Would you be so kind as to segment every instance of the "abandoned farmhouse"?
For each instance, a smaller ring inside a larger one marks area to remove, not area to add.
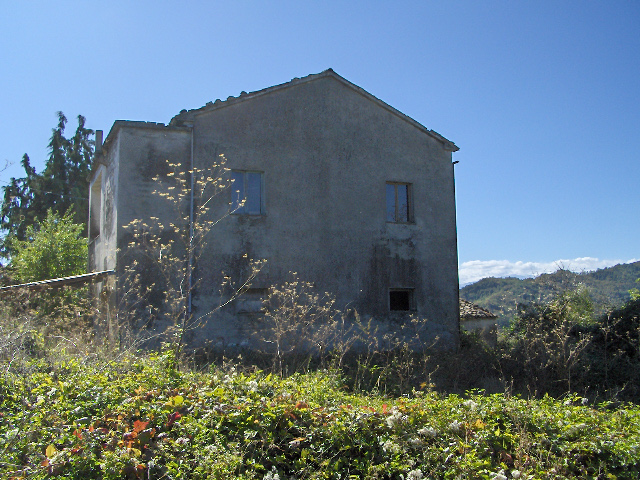
[[[190,272],[195,286],[189,307],[195,317],[215,310],[187,340],[193,345],[251,346],[249,331],[255,325],[267,287],[291,280],[291,272],[314,285],[318,292],[331,292],[339,309],[352,309],[389,331],[412,314],[428,319],[428,337],[438,337],[444,346],[455,347],[459,339],[459,310],[453,152],[458,150],[455,144],[329,70],[258,91],[212,102],[193,110],[183,110],[167,124],[133,121],[116,121],[104,141],[96,138],[96,158],[91,176],[89,226],[89,271],[113,270],[117,273],[93,286],[108,329],[117,322],[124,306],[123,277],[128,266],[126,252],[132,238],[125,226],[135,219],[158,218],[167,228],[190,229],[189,221],[176,220],[169,205],[152,192],[158,188],[154,176],[172,182],[166,161],[179,165],[187,172],[205,169],[223,154],[232,184],[212,199],[207,215],[220,220],[213,228]],[[239,279],[246,274],[246,257],[267,261],[244,294],[217,311],[216,307],[228,300],[220,290],[225,278]]]

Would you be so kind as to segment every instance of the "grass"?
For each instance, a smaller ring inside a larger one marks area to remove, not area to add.
[[[432,478],[604,478],[640,478],[640,407],[630,404],[590,404],[588,400],[574,395],[558,400],[548,397],[529,399],[475,391],[462,395],[447,395],[415,390],[401,397],[349,392],[339,374],[325,371],[283,377],[258,371],[242,372],[231,366],[213,368],[205,372],[174,370],[170,352],[130,355],[112,363],[65,355],[53,361],[27,360],[20,364],[3,362],[0,383],[0,477],[12,479],[30,478],[173,479],[237,478],[278,479],[332,479],[381,478],[413,480]]]

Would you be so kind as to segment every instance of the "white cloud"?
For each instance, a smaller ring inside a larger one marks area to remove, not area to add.
[[[591,271],[612,266],[623,263],[631,263],[639,260],[637,259],[625,260],[602,260],[590,257],[582,257],[574,259],[563,259],[550,262],[522,262],[524,261],[511,262],[507,260],[491,260],[485,261],[477,260],[465,262],[460,265],[459,270],[460,285],[463,286],[487,277],[517,277],[521,278],[534,277],[543,273],[551,273],[561,268],[576,272]]]

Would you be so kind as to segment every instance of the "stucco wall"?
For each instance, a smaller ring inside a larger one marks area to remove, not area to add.
[[[440,338],[442,346],[454,347],[458,342],[458,286],[453,167],[451,161],[451,148],[421,127],[362,92],[330,76],[320,76],[314,80],[291,85],[180,115],[172,127],[134,122],[118,122],[108,137],[109,181],[117,179],[113,192],[117,213],[117,246],[124,252],[131,236],[122,227],[136,218],[158,217],[166,225],[171,221],[184,231],[189,225],[180,219],[187,211],[174,212],[171,205],[151,193],[159,186],[152,178],[159,174],[169,186],[167,159],[189,168],[192,153],[197,168],[205,169],[224,153],[228,169],[263,172],[263,215],[228,215],[215,227],[205,248],[199,253],[193,279],[197,284],[193,304],[195,318],[207,314],[226,299],[218,292],[225,274],[238,281],[247,273],[245,256],[268,261],[252,286],[266,287],[284,282],[296,271],[300,279],[313,282],[317,290],[335,295],[338,309],[354,308],[366,318],[374,317],[383,332],[394,328],[410,314],[389,311],[389,288],[413,288],[415,314],[429,320],[427,336]],[[249,345],[248,332],[254,326],[245,316],[237,314],[244,302],[238,300],[209,318],[202,328],[190,335],[191,345]],[[386,185],[389,181],[411,183],[414,219],[410,225],[386,222]],[[228,212],[232,191],[226,191],[211,204],[210,218],[223,218]],[[117,268],[121,276],[126,260],[120,253]]]
[[[332,78],[324,78],[193,116],[195,163],[204,168],[219,152],[226,155],[229,169],[264,171],[264,214],[259,216],[233,215],[217,226],[209,249],[202,254],[197,273],[201,283],[194,304],[197,314],[212,310],[217,303],[222,270],[239,274],[242,254],[267,260],[267,266],[254,285],[267,286],[284,282],[290,272],[297,272],[300,278],[315,283],[317,290],[335,293],[338,307],[356,308],[361,314],[389,318],[388,288],[414,288],[416,313],[433,321],[431,335],[439,335],[446,344],[452,345],[458,342],[457,254],[453,176],[450,152],[444,149],[442,143]],[[385,185],[387,181],[409,182],[413,187],[415,224],[395,224],[385,222]],[[209,332],[227,344],[242,343],[244,336],[243,327],[228,308],[229,316],[219,315],[209,322]],[[215,206],[217,216],[222,216],[228,207],[229,196]],[[406,315],[394,313],[395,318]]]

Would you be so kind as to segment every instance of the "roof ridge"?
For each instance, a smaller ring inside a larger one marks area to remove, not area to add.
[[[286,88],[301,83],[305,83],[312,80],[333,74],[341,78],[331,67],[316,74],[310,74],[303,77],[295,77],[289,81],[260,89],[252,92],[241,91],[238,96],[228,96],[226,100],[217,99],[214,101],[210,101],[200,107],[192,109],[182,109],[179,114],[172,118],[168,125],[173,126],[183,120],[179,117],[185,117],[188,115],[194,115],[204,111],[209,110],[213,107],[218,107],[230,105],[241,99],[244,100],[248,97],[253,97],[269,93],[277,89]]]
[[[329,68],[317,74],[310,74],[304,77],[295,77],[290,81],[268,87],[252,92],[241,91],[240,95],[236,96],[230,96],[225,100],[218,99],[207,102],[204,106],[194,109],[189,110],[185,109],[181,110],[179,114],[173,117],[167,126],[180,126],[185,122],[192,120],[193,116],[215,109],[232,105],[259,96],[268,94],[275,91],[305,83],[329,76],[337,80],[366,98],[376,103],[381,107],[426,133],[433,138],[443,144],[444,148],[452,152],[460,150],[454,143],[433,130],[429,129],[412,118],[393,107],[362,88],[346,79],[337,73],[331,68]]]

